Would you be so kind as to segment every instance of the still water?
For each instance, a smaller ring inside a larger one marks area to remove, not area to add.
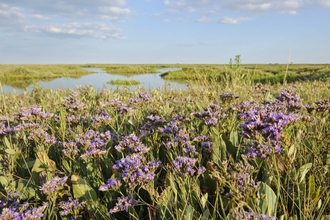
[[[116,74],[112,74],[106,73],[103,69],[99,68],[84,68],[94,73],[78,78],[57,78],[51,81],[39,81],[38,85],[43,88],[55,90],[60,89],[76,88],[80,86],[85,86],[90,85],[94,87],[99,90],[105,87],[113,89],[121,89],[127,87],[131,89],[135,89],[141,87],[143,87],[148,90],[153,89],[160,88],[164,89],[165,87],[168,88],[182,89],[187,88],[187,84],[175,82],[166,81],[159,76],[163,73],[171,71],[181,70],[181,68],[166,68],[156,69],[160,73],[150,74],[144,74],[129,76],[120,75]],[[130,86],[126,86],[112,85],[106,84],[111,80],[136,80],[142,82],[138,85]],[[2,90],[6,93],[22,93],[26,90],[32,91],[34,85],[29,85],[26,89],[19,88],[15,88],[11,86],[6,85],[2,85]]]

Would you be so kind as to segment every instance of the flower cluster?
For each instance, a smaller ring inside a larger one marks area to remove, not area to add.
[[[45,131],[47,129],[38,128],[40,129],[35,129],[31,131],[28,137],[29,140],[39,141],[43,143],[48,146],[53,145],[56,143],[56,139],[55,137],[50,135]]]
[[[139,92],[138,97],[134,98],[130,98],[128,101],[129,104],[138,104],[147,102],[152,100],[151,96],[149,95],[151,94],[146,94],[140,93]]]
[[[68,178],[69,177],[65,176],[61,178],[57,176],[54,177],[54,178],[48,181],[40,187],[40,190],[45,194],[50,196],[57,192],[63,187],[66,182]]]
[[[133,199],[133,196],[131,194],[127,196],[118,197],[117,200],[117,202],[114,208],[110,209],[109,212],[111,214],[121,211],[125,211],[128,212],[129,207],[133,206],[139,203],[141,201]]]
[[[79,202],[79,200],[77,199],[74,200],[71,196],[70,198],[69,196],[68,201],[64,202],[64,201],[60,203],[60,207],[62,210],[60,213],[61,216],[65,216],[72,215],[73,220],[74,219],[80,218],[83,216],[79,215],[80,210],[83,210],[85,205],[86,205],[86,201]]]
[[[9,219],[26,220],[41,220],[44,215],[43,213],[45,209],[46,209],[48,205],[46,204],[36,208],[29,208],[29,204],[27,202],[25,203],[20,207],[18,202],[15,202],[9,205],[9,207],[6,207],[7,203],[3,201],[0,207],[2,211],[0,215],[0,219],[5,219],[5,220]]]
[[[142,154],[147,152],[151,149],[147,147],[143,145],[143,144],[140,140],[135,134],[130,134],[132,135],[122,137],[122,138],[119,144],[114,147],[118,152],[123,152],[127,154],[138,153],[142,153]]]
[[[251,173],[254,169],[252,165],[249,164],[245,165],[239,162],[232,165],[228,170],[236,181],[237,187],[240,191],[240,192],[245,193],[247,189],[247,187],[251,187],[256,189],[259,187],[260,183],[261,182],[255,182],[251,175]]]
[[[320,100],[316,102],[315,103],[316,106],[306,106],[306,107],[308,111],[308,112],[312,112],[314,110],[317,112],[324,112],[328,111],[329,113],[330,109],[330,102],[328,100],[322,99],[324,100]]]
[[[204,112],[195,112],[191,114],[191,116],[204,119],[204,124],[208,126],[216,126],[218,123],[218,121],[226,117],[226,114],[222,114],[221,112],[221,108],[220,106],[215,104],[211,104],[209,107],[205,107],[204,110]]]
[[[206,170],[206,168],[202,166],[203,167],[200,167],[196,168],[195,165],[198,159],[196,158],[192,158],[181,156],[179,156],[176,160],[172,161],[172,165],[174,170],[177,175],[181,176],[188,175],[193,176],[196,174],[198,176]]]
[[[140,134],[143,136],[145,136],[153,134],[157,129],[159,127],[163,124],[164,120],[164,119],[158,116],[150,115],[146,117],[147,120],[143,126],[141,126],[140,130]]]
[[[220,99],[223,101],[227,101],[232,100],[238,98],[238,96],[235,96],[234,93],[230,92],[225,92],[221,94],[220,95]]]
[[[106,125],[110,124],[112,120],[110,116],[106,111],[100,110],[98,110],[96,115],[91,118],[91,124],[96,127],[98,127],[102,125]]]
[[[20,108],[20,112],[14,114],[14,118],[18,121],[41,121],[49,119],[55,116],[55,113],[45,112],[42,111],[42,107],[36,107],[32,105],[33,106],[27,107],[22,107]]]
[[[238,119],[243,119],[246,121],[241,125],[242,131],[243,129],[242,136],[255,141],[252,146],[248,148],[248,152],[247,156],[252,157],[266,157],[271,154],[274,148],[274,152],[280,154],[282,150],[280,138],[281,138],[281,134],[285,125],[290,123],[295,122],[301,119],[301,115],[279,113],[271,111],[271,110],[266,108],[262,109],[251,109],[245,113],[238,114]],[[257,135],[261,135],[262,139],[261,142]]]
[[[86,133],[78,134],[77,134],[75,138],[69,142],[64,142],[60,143],[63,147],[64,148],[62,152],[69,156],[73,156],[77,154],[79,150],[83,149],[87,149],[86,150],[80,157],[85,159],[86,158],[91,158],[99,156],[104,154],[107,152],[104,148],[106,145],[111,139],[111,133],[110,131],[102,132],[101,133],[97,131],[92,130],[88,130]]]
[[[203,150],[207,153],[211,153],[212,151],[212,144],[214,144],[210,141],[211,137],[209,136],[197,136],[192,140],[196,142],[201,142],[202,148],[203,146]]]
[[[110,186],[116,186],[119,184],[112,184],[115,183],[126,183],[130,189],[134,188],[137,185],[147,187],[149,183],[153,181],[155,176],[154,171],[158,168],[161,163],[160,161],[147,162],[145,157],[141,155],[135,153],[127,156],[116,161],[116,163],[111,167],[119,173],[121,173],[120,177],[107,182],[106,186],[101,187],[101,189],[108,189],[113,188]]]
[[[304,106],[305,105],[301,104],[302,99],[298,96],[294,88],[288,87],[289,88],[285,88],[281,89],[280,94],[277,95],[276,98],[279,102],[285,106],[289,111],[295,111],[304,108]]]
[[[245,212],[239,211],[237,211],[233,213],[232,217],[236,220],[276,220],[276,217],[274,216],[268,216],[265,214],[257,214],[252,211],[243,211]]]
[[[114,111],[118,113],[119,116],[128,115],[134,114],[133,113],[134,111],[132,107],[128,106],[128,105],[121,101],[117,98],[112,98],[110,101],[103,104],[102,105],[103,108],[105,108],[109,106],[113,108]]]
[[[137,186],[141,186],[145,188],[149,187],[150,183],[154,181],[156,169],[161,165],[161,162],[156,160],[149,162],[147,160],[144,156],[150,149],[142,144],[142,143],[139,139],[134,133],[128,136],[122,137],[118,145],[115,146],[115,149],[119,152],[126,154],[126,156],[116,161],[112,168],[117,175],[116,177],[111,178],[107,180],[106,184],[100,186],[99,189],[101,191],[106,191],[111,189],[115,189],[123,185],[127,186],[129,190],[133,190]],[[117,198],[117,202],[116,206],[112,209],[110,211],[111,214],[119,211],[127,211],[129,206],[135,205],[136,201],[132,199],[132,194],[127,197],[123,197]]]
[[[83,110],[86,109],[86,105],[80,100],[78,98],[78,94],[76,93],[72,94],[68,97],[65,97],[63,102],[63,106],[65,107],[67,112],[75,112],[79,110]]]

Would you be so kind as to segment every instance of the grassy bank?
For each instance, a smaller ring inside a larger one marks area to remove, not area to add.
[[[127,86],[132,85],[137,85],[141,83],[140,81],[134,80],[112,80],[108,82],[107,83],[107,84],[116,85],[129,85]]]
[[[83,67],[91,67],[102,68],[108,73],[113,74],[132,75],[141,74],[152,73],[156,73],[158,68],[162,68],[167,67],[163,65],[145,64],[85,64],[87,65],[83,65]]]
[[[83,69],[78,65],[30,65],[24,64],[26,65],[6,65],[2,64],[4,65],[0,65],[0,79],[2,84],[14,87],[15,88],[25,88],[34,83],[36,83],[40,80],[46,81],[50,81],[56,78],[65,77],[77,78],[91,73],[90,71]]]

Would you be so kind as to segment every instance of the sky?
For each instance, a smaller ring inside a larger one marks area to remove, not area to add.
[[[330,0],[172,0],[0,0],[0,64],[80,64],[93,63],[124,64],[169,64],[173,63],[190,64],[220,64],[229,63],[229,59],[241,54],[241,63],[285,63],[289,61],[295,63],[330,63]]]

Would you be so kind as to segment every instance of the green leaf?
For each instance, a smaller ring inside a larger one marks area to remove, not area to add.
[[[6,177],[2,176],[0,176],[0,184],[4,187],[8,186],[8,181]]]
[[[32,158],[26,158],[28,159],[24,159],[26,160],[22,162],[23,164],[22,163],[22,168],[27,169],[32,168],[33,167],[36,160]]]
[[[192,206],[190,205],[189,204],[185,211],[184,218],[184,219],[188,220],[192,220],[194,215],[194,210]]]
[[[208,193],[204,193],[206,194],[202,195],[200,200],[203,210],[206,206],[206,204],[208,200]]]
[[[308,163],[299,168],[298,173],[298,177],[300,178],[298,183],[300,184],[303,180],[304,182],[305,177],[307,173],[312,167],[312,163]]]
[[[239,135],[238,131],[234,130],[232,132],[231,130],[229,141],[230,139],[230,141],[234,147],[238,146],[239,142],[238,133]]]
[[[258,193],[259,193],[260,198],[264,198],[259,201],[259,207],[261,211],[262,214],[266,214],[270,216],[274,216],[275,215],[277,199],[275,194],[271,187],[270,187],[265,183],[261,183],[260,188]]]
[[[16,153],[17,152],[13,149],[9,148],[10,149],[6,149],[5,151],[7,154],[11,154],[12,155]]]
[[[308,198],[314,199],[313,198],[315,195],[315,179],[314,175],[312,175],[309,177],[308,184]]]
[[[38,196],[37,194],[38,190],[36,190],[30,182],[24,179],[20,179],[11,183],[11,187],[12,185],[15,189],[15,192],[19,192],[19,195],[20,199],[27,200]]]
[[[97,195],[94,189],[82,178],[76,175],[72,175],[71,178],[73,190],[74,198],[79,199],[84,199],[90,204],[94,204],[95,201],[97,201]]]
[[[202,220],[209,220],[210,218],[209,219],[210,213],[210,212],[208,209],[204,211],[202,216],[201,219]]]
[[[6,138],[8,137],[4,137],[5,146],[9,149],[12,149],[12,147],[8,139]]]

